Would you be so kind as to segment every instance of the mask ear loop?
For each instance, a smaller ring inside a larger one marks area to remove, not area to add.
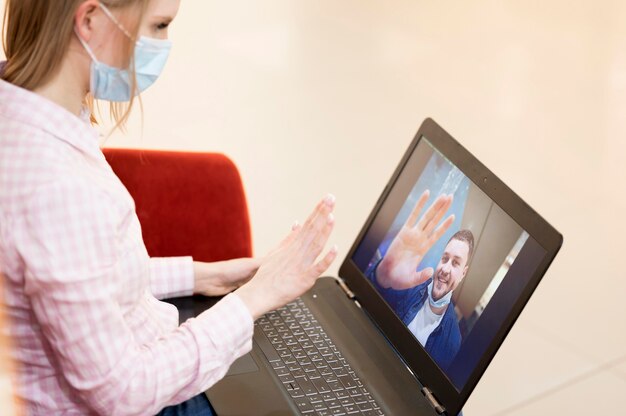
[[[77,29],[75,25],[74,27],[74,31],[78,39],[90,57],[95,63],[99,63],[99,62],[95,55],[89,46],[85,41],[79,34]]]
[[[105,5],[101,2],[100,1],[99,5],[102,10],[118,27],[129,39],[134,40],[136,40],[134,38],[119,21]]]
[[[121,23],[112,13],[104,3],[100,2],[99,1],[99,5],[102,10],[117,26],[130,40],[135,42],[135,46],[140,43],[140,42],[135,39],[126,29]]]

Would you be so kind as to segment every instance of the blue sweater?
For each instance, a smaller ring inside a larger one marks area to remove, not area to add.
[[[447,370],[458,351],[461,344],[461,337],[456,316],[454,310],[454,304],[450,302],[439,324],[428,337],[425,348],[428,353],[443,370]],[[406,326],[414,319],[420,309],[424,305],[427,300],[428,296],[427,288],[433,278],[413,288],[404,290],[386,289],[380,286],[377,281],[375,272],[379,262],[377,262],[366,274],[368,278],[383,297],[389,304]]]

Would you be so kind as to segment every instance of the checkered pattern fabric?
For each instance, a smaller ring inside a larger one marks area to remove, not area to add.
[[[191,257],[150,258],[144,245],[132,198],[108,165],[98,145],[98,133],[89,125],[86,114],[78,117],[43,97],[0,80],[0,265],[10,325],[2,329],[13,339],[14,357],[19,369],[18,389],[31,414],[153,414],[166,406],[182,402],[205,390],[223,376],[232,362],[251,349],[253,322],[249,311],[236,294],[230,294],[209,310],[179,326],[177,309],[157,298],[190,294],[193,287],[193,265]]]

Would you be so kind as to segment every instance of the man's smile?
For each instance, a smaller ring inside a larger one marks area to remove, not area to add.
[[[441,273],[438,273],[436,278],[437,282],[444,284],[446,284],[448,283],[448,279],[444,277],[443,273],[439,272]]]

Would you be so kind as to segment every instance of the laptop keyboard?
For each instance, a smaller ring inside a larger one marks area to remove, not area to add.
[[[383,413],[376,401],[365,387],[358,376],[317,321],[308,308],[300,298],[292,303],[266,314],[255,323],[265,335],[269,343],[260,341],[259,345],[269,360],[274,370],[289,394],[297,405],[302,414],[323,416],[332,415],[338,416],[356,414],[377,416]]]

